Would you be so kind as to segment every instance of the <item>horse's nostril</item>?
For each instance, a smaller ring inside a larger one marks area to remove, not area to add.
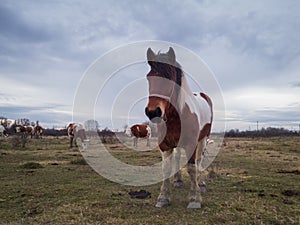
[[[149,111],[148,107],[145,107],[145,113],[148,118],[149,116]]]
[[[154,110],[149,110],[149,109],[147,106],[145,109],[145,113],[148,118],[153,122],[155,123],[159,123],[161,120],[162,115],[162,111],[160,107],[158,107]]]
[[[161,117],[162,113],[162,112],[160,108],[161,107],[157,107],[155,111],[156,117]]]

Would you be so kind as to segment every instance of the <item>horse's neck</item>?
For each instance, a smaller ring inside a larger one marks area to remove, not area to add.
[[[181,114],[183,110],[186,105],[191,99],[193,95],[193,94],[190,89],[187,83],[185,76],[182,76],[182,80],[177,99],[177,107],[180,114]]]
[[[178,110],[172,105],[170,104],[167,110],[166,111],[166,125],[168,129],[173,130],[171,129],[176,128],[180,129],[181,123],[180,119],[182,118],[179,114]]]

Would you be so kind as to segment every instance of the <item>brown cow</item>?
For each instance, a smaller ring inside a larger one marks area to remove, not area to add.
[[[130,137],[133,136],[133,146],[137,148],[138,138],[146,138],[147,140],[147,147],[150,147],[150,145],[151,129],[149,125],[141,124],[136,124],[127,129],[126,128],[125,134]]]

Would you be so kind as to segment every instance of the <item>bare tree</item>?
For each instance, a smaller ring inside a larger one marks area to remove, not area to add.
[[[89,131],[97,131],[99,127],[99,125],[98,121],[91,119],[86,121],[85,120],[84,125],[86,130]]]

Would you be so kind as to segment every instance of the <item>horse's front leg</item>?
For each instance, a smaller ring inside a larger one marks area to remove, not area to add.
[[[189,203],[187,208],[201,208],[201,196],[200,189],[198,184],[198,180],[199,174],[197,163],[198,149],[199,146],[197,145],[195,149],[195,146],[194,146],[186,149],[187,157],[189,158],[187,166],[187,171],[190,177],[191,183],[191,185],[189,195]],[[191,153],[192,152],[194,153],[191,155],[187,153]]]
[[[173,186],[177,188],[179,188],[183,186],[183,183],[181,173],[180,164],[181,152],[181,148],[177,147],[174,152],[175,170]]]
[[[75,135],[74,137],[74,141],[75,147],[78,147],[77,141],[77,137],[79,136]]]
[[[191,182],[190,196],[190,200],[188,206],[188,208],[201,208],[201,188],[200,190],[201,183],[200,178],[201,178],[200,174],[201,164],[200,166],[202,153],[203,152],[206,146],[206,138],[203,138],[198,144],[198,145],[195,151],[196,151],[189,161],[187,167],[188,172],[190,176]]]
[[[170,178],[172,170],[172,153],[173,149],[170,150],[162,152],[162,160],[163,158],[162,166],[163,178],[163,182],[161,188],[160,194],[157,201],[156,207],[160,207],[159,208],[170,205]]]

